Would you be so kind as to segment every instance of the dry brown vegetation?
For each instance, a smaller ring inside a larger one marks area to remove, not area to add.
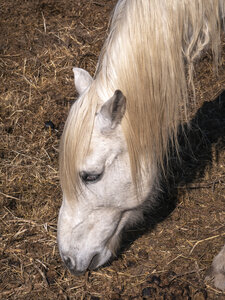
[[[198,110],[193,111],[192,129],[188,134],[193,152],[181,140],[182,158],[182,165],[173,168],[174,174],[165,185],[165,189],[158,208],[146,216],[146,222],[129,231],[125,236],[122,250],[119,257],[103,268],[87,273],[80,277],[73,276],[63,266],[57,249],[56,236],[57,216],[61,201],[61,194],[58,176],[58,150],[59,140],[68,111],[76,95],[73,84],[72,66],[83,67],[93,74],[99,53],[106,33],[109,15],[116,1],[96,0],[68,0],[64,1],[44,0],[8,1],[2,0],[0,9],[0,207],[0,299],[206,299],[225,299],[225,295],[204,280],[205,274],[214,256],[224,244],[225,164],[225,100],[224,94],[218,99],[225,86],[225,44],[223,39],[223,58],[218,77],[213,73],[210,61],[211,54],[207,52],[196,66],[196,82]],[[45,124],[51,119],[56,128],[50,128]]]

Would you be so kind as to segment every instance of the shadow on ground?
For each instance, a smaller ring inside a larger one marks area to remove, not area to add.
[[[168,217],[174,210],[178,202],[178,195],[182,189],[200,189],[206,186],[199,184],[193,184],[196,180],[197,177],[199,182],[204,176],[206,168],[210,168],[214,154],[217,162],[218,154],[225,146],[225,90],[220,96],[213,101],[209,102],[205,102],[195,115],[188,125],[186,123],[181,130],[180,128],[179,139],[179,158],[176,152],[171,152],[169,159],[169,167],[166,176],[161,181],[161,190],[157,198],[156,204],[145,213],[143,222],[138,227],[132,228],[124,232],[123,237],[122,245],[119,257],[136,239],[145,233],[154,229],[156,225]],[[212,153],[212,146],[215,145],[215,153]]]

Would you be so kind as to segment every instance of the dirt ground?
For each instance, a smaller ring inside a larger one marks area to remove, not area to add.
[[[106,34],[110,13],[116,1],[96,0],[40,0],[10,1],[2,0],[0,6],[0,257],[0,299],[94,299],[225,299],[225,294],[215,289],[211,283],[203,281],[213,258],[224,244],[225,202],[225,93],[221,94],[225,87],[225,43],[223,38],[223,64],[220,68],[218,77],[213,73],[210,62],[211,54],[207,52],[196,66],[196,90],[197,108],[193,111],[190,130],[185,131],[190,140],[189,145],[180,137],[182,161],[178,164],[175,155],[171,155],[171,163],[174,175],[167,178],[163,184],[163,191],[159,198],[158,207],[146,214],[146,221],[125,233],[121,250],[118,257],[104,267],[79,277],[72,276],[65,268],[59,256],[56,240],[56,231],[57,217],[62,198],[58,175],[58,148],[60,136],[70,107],[76,97],[73,81],[72,66],[83,67],[93,74],[99,53]],[[54,126],[50,127],[48,121],[53,122]]]

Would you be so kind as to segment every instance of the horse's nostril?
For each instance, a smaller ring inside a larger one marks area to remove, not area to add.
[[[96,268],[98,266],[99,262],[99,254],[98,253],[94,255],[90,262],[88,269],[92,270]]]
[[[68,256],[64,256],[63,259],[64,263],[66,264],[67,268],[71,270],[75,268],[75,263],[72,258]]]
[[[76,269],[76,265],[75,261],[72,257],[66,256],[62,256],[64,262],[66,266],[72,274],[78,276],[83,274],[84,272],[85,271],[81,271]]]

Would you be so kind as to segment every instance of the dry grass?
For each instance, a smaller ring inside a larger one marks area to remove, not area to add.
[[[70,106],[75,97],[71,68],[75,65],[86,68],[93,73],[107,27],[108,17],[115,1],[95,1],[75,0],[59,1],[47,0],[22,2],[18,1],[2,1],[0,11],[1,28],[0,37],[0,203],[0,283],[0,299],[119,299],[121,294],[122,299],[142,299],[142,295],[152,299],[204,299],[223,299],[224,295],[210,285],[205,285],[203,278],[212,258],[223,244],[225,216],[224,211],[224,183],[225,179],[224,152],[224,134],[225,122],[221,113],[225,112],[224,99],[204,104],[197,117],[200,131],[204,131],[204,142],[195,124],[191,137],[195,152],[195,160],[185,155],[182,172],[175,170],[175,181],[170,202],[178,202],[172,214],[169,204],[164,205],[165,220],[151,226],[152,230],[148,226],[140,225],[137,229],[129,231],[125,241],[127,245],[119,257],[108,266],[80,277],[74,277],[64,268],[59,257],[56,241],[56,230],[57,216],[61,201],[61,194],[58,177],[58,150],[59,138]],[[225,88],[225,64],[223,47],[223,65],[220,69],[218,78],[214,75],[209,61],[210,53],[206,54],[196,67],[198,105],[201,106],[205,100],[213,100]],[[55,125],[56,129],[45,128],[45,122],[51,120]]]

